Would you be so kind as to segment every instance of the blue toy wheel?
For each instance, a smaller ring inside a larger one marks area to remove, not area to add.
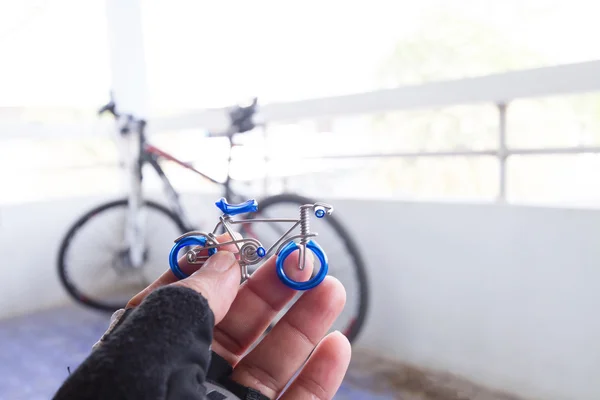
[[[176,243],[171,250],[169,257],[169,262],[171,270],[175,276],[179,279],[184,279],[188,277],[180,268],[178,262],[178,253],[183,247],[192,246],[205,246],[206,242],[206,238],[201,236],[191,236],[184,238]],[[209,257],[217,252],[217,248],[212,248],[208,250]]]
[[[288,243],[281,251],[276,260],[276,269],[279,279],[287,286],[295,290],[306,290],[314,288],[324,280],[328,272],[328,262],[326,254],[316,242],[311,240],[307,243],[306,247],[312,251],[320,261],[321,265],[319,272],[310,280],[303,282],[298,282],[291,279],[286,275],[283,267],[285,259],[294,251],[298,249],[298,244],[294,242]]]

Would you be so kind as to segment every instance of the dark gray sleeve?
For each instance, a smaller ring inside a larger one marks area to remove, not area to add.
[[[211,355],[210,349],[214,324],[214,316],[205,298],[193,290],[177,286],[166,286],[154,291],[137,307],[128,311],[105,339],[100,347],[93,351],[88,357],[67,379],[55,395],[54,400],[73,399],[206,399],[206,389],[204,385]]]

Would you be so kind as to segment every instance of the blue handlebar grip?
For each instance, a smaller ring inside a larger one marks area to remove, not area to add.
[[[255,199],[251,199],[239,204],[229,204],[225,198],[220,198],[215,204],[223,213],[232,216],[244,213],[255,212],[258,210],[258,204]]]

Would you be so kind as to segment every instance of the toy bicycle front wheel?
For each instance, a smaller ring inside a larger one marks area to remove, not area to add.
[[[178,262],[178,254],[181,249],[185,247],[192,246],[199,246],[204,247],[207,241],[206,237],[200,236],[189,236],[180,240],[175,244],[171,250],[169,257],[169,262],[171,270],[175,276],[179,279],[184,279],[188,277],[181,269]],[[217,252],[217,248],[208,249],[208,255],[211,256]]]
[[[298,244],[292,241],[283,248],[276,259],[276,271],[279,278],[286,286],[296,290],[308,290],[314,288],[322,282],[328,273],[328,263],[327,256],[319,245],[311,240],[306,244],[306,248],[312,251],[319,260],[321,265],[317,274],[309,280],[304,282],[298,282],[291,279],[285,274],[284,267],[285,260],[291,253],[299,248]]]

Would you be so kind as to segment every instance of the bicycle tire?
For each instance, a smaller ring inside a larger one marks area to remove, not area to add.
[[[331,226],[344,244],[345,249],[354,263],[353,268],[357,279],[359,299],[358,302],[358,311],[350,325],[343,332],[351,343],[355,342],[362,330],[367,315],[369,304],[369,284],[365,265],[358,246],[348,231],[334,213],[322,219]],[[315,200],[293,193],[285,193],[266,197],[258,201],[259,207],[258,213],[249,214],[246,218],[250,220],[262,211],[266,210],[270,207],[283,204],[293,204],[296,206],[315,203]]]
[[[110,304],[92,299],[83,294],[70,279],[65,260],[66,255],[72,240],[80,229],[92,218],[103,212],[112,208],[127,206],[129,200],[125,199],[118,199],[100,205],[88,211],[76,220],[69,229],[62,240],[58,254],[57,263],[58,273],[61,283],[71,298],[80,304],[93,309],[109,312],[113,312],[120,308],[124,308],[126,304]],[[147,207],[161,213],[173,221],[182,234],[188,231],[184,224],[178,216],[161,204],[148,200],[143,203]]]

